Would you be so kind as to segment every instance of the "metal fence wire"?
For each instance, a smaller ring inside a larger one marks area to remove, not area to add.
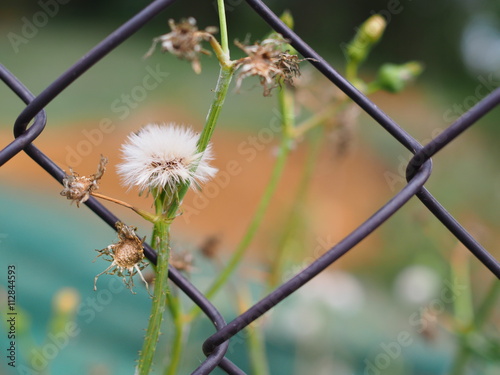
[[[226,323],[217,309],[174,267],[170,267],[169,277],[203,312],[213,324],[217,332],[205,340],[202,350],[208,358],[191,374],[208,374],[218,366],[230,374],[243,374],[245,373],[225,357],[231,338],[320,273],[368,236],[399,210],[415,195],[427,208],[482,264],[498,278],[500,277],[500,263],[474,239],[432,195],[424,186],[432,171],[431,157],[452,141],[500,103],[500,89],[496,89],[426,145],[422,146],[410,135],[345,79],[305,42],[289,28],[261,0],[246,0],[249,6],[276,31],[289,40],[291,45],[320,72],[348,96],[395,139],[414,154],[406,169],[407,185],[355,230],[302,271],[280,286],[231,322]],[[9,161],[22,150],[61,184],[66,173],[32,143],[43,131],[48,120],[44,108],[78,78],[114,49],[166,8],[173,4],[176,0],[156,0],[108,36],[65,72],[36,97],[21,82],[2,65],[0,65],[0,79],[27,105],[17,118],[13,127],[15,139],[0,151],[0,167]],[[93,198],[84,203],[105,222],[113,228],[119,219]],[[156,263],[156,252],[145,243],[145,255],[151,262]]]

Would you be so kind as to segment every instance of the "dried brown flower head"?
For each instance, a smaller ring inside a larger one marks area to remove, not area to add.
[[[275,63],[282,72],[282,77],[285,83],[292,85],[293,83],[293,78],[299,77],[301,74],[299,63],[304,59],[299,59],[298,55],[290,54],[287,52],[282,52],[278,57],[278,61]]]
[[[192,272],[193,268],[193,258],[192,254],[188,252],[178,253],[174,253],[172,252],[170,256],[170,261],[169,259],[170,264],[178,270],[180,271],[184,271],[188,273]]]
[[[108,159],[102,155],[96,173],[89,176],[80,176],[70,168],[71,175],[67,175],[63,180],[64,189],[59,193],[63,196],[66,196],[70,200],[76,202],[77,206],[81,203],[83,203],[89,199],[91,193],[99,188],[98,182],[102,177],[105,171],[105,167],[108,161]]]
[[[143,245],[145,238],[141,239],[135,234],[136,227],[128,226],[121,222],[117,222],[116,226],[119,242],[113,244],[102,250],[95,250],[100,253],[97,257],[103,256],[105,260],[111,262],[111,265],[105,270],[96,276],[94,280],[94,290],[97,289],[96,284],[98,277],[103,274],[113,275],[116,274],[123,279],[125,286],[134,294],[132,288],[134,285],[133,276],[138,273],[149,291],[148,284],[141,272],[148,264],[144,259]]]
[[[279,37],[275,38],[268,38],[259,43],[251,45],[245,45],[235,40],[236,45],[245,52],[248,56],[237,60],[235,66],[239,71],[236,84],[237,88],[241,87],[242,80],[250,76],[256,76],[260,77],[260,82],[264,89],[264,96],[269,96],[272,89],[280,85],[281,81],[289,84],[293,84],[293,78],[300,75],[299,64],[302,60],[295,55],[291,54],[283,50],[287,43],[285,39]]]
[[[216,235],[212,235],[208,237],[207,237],[202,244],[201,243],[200,250],[201,254],[207,258],[215,258],[218,253],[220,249],[221,241],[220,237]]]
[[[171,32],[153,39],[153,45],[144,57],[150,56],[154,51],[157,43],[160,43],[162,51],[171,53],[179,58],[191,61],[193,70],[198,74],[201,72],[201,65],[199,59],[200,54],[210,55],[210,52],[202,48],[201,41],[208,41],[217,31],[217,27],[208,27],[204,30],[198,30],[195,19],[192,17],[182,20],[178,23],[171,19],[169,21]]]

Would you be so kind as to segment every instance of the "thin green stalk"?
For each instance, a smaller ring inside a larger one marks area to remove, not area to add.
[[[218,8],[219,20],[221,37],[221,41],[222,49],[226,55],[226,57],[229,61],[229,52],[228,39],[227,26],[225,14],[225,9],[224,0],[218,0]]]
[[[265,213],[275,192],[282,175],[290,149],[293,135],[293,102],[290,95],[286,95],[286,91],[282,89],[280,92],[280,96],[279,100],[281,109],[283,128],[283,134],[276,161],[268,184],[266,187],[252,219],[243,237],[225,268],[219,275],[205,294],[208,299],[211,299],[226,282],[236,269],[243,258],[245,253],[254,237],[263,219]],[[200,311],[195,306],[191,311],[190,316],[193,320]]]
[[[482,303],[477,310],[475,321],[475,328],[479,330],[483,328],[484,325],[488,319],[495,306],[495,304],[500,296],[500,280],[494,279],[491,286]]]
[[[302,209],[306,195],[312,179],[312,175],[317,164],[317,160],[320,154],[322,141],[324,140],[324,129],[320,128],[318,131],[314,132],[310,141],[310,147],[307,153],[307,158],[305,162],[304,169],[298,189],[293,201],[294,202],[289,215],[287,215],[287,221],[284,227],[285,229],[279,245],[278,250],[273,259],[268,283],[271,289],[281,281],[282,270],[284,261],[287,257],[287,243],[289,239],[296,231],[299,220],[302,216]]]
[[[198,142],[198,152],[204,152],[208,145],[212,136],[229,88],[234,70],[231,66],[221,66],[214,99],[208,113],[206,122]],[[189,188],[189,184],[183,184],[175,194],[176,198],[168,207],[165,216],[168,222],[175,218],[180,205]],[[176,328],[176,335],[174,338],[174,344],[172,356],[176,361],[180,361],[182,337],[181,317],[172,315]],[[165,274],[165,287],[168,288],[166,277],[168,276],[168,256],[167,258],[167,271]],[[178,364],[174,364],[169,366],[175,368]],[[165,309],[165,302],[163,302],[163,312]],[[160,260],[159,253],[158,255],[158,263]],[[155,232],[157,227],[155,224]],[[160,276],[158,272],[157,278]],[[155,288],[155,296],[156,294],[156,286]],[[160,206],[163,210],[163,205]]]
[[[241,241],[225,269],[220,273],[218,277],[206,293],[208,299],[212,298],[222,285],[224,285],[240,263],[246,251],[257,231],[276,189],[282,174],[290,148],[290,141],[287,137],[283,137],[282,142],[279,149],[278,158],[272,172],[271,178],[266,188],[259,204],[245,235]]]
[[[357,78],[358,64],[359,63],[351,59],[349,59],[346,65],[346,79],[348,79],[350,81],[356,80]]]
[[[473,322],[474,318],[473,304],[472,300],[471,289],[470,264],[468,254],[459,246],[455,251],[452,260],[452,273],[453,279],[458,281],[461,285],[466,285],[466,287],[457,294],[453,302],[454,314],[454,318],[460,329],[463,330]]]
[[[171,221],[167,220],[159,220],[154,223],[153,237],[151,245],[157,252],[156,276],[151,314],[148,324],[142,350],[141,350],[138,363],[137,373],[141,375],[148,375],[151,368],[153,359],[160,333],[160,329],[166,304],[168,291],[168,264],[170,248],[169,245],[169,229]],[[155,197],[155,209],[157,215],[163,215],[165,192]]]
[[[254,327],[253,325],[249,325],[246,329],[247,333],[247,342],[248,346],[250,363],[252,371],[252,375],[269,375],[270,371],[268,365],[265,348],[265,341],[263,336],[262,331],[259,327]]]
[[[158,251],[157,271],[153,301],[152,311],[138,365],[138,374],[147,375],[150,369],[159,335],[160,326],[167,299],[169,299],[169,308],[173,318],[176,332],[174,339],[172,355],[172,361],[167,370],[169,375],[175,373],[180,361],[183,337],[182,333],[183,325],[180,309],[180,301],[168,296],[168,275],[169,245],[169,230],[170,224],[177,214],[180,205],[189,188],[189,184],[182,184],[174,194],[175,198],[165,208],[166,193],[162,192],[155,200],[156,215],[162,216],[164,220],[156,221],[154,225],[152,246]],[[204,152],[209,143],[218,119],[235,69],[229,64],[221,64],[221,67],[215,92],[215,96],[209,111],[205,125],[198,142],[198,152]],[[222,9],[221,24],[221,32],[226,38],[225,46],[227,50],[227,33],[225,23],[225,14],[222,6],[219,1],[219,10]]]
[[[233,67],[227,66],[225,67],[221,66],[214,99],[208,113],[206,122],[199,139],[198,144],[198,152],[204,152],[208,145],[212,136],[228,91],[229,87],[234,71]],[[180,187],[177,193],[177,201],[168,208],[167,215],[168,218],[174,218],[177,214],[178,208],[189,188],[189,184],[185,184]]]
[[[466,346],[462,345],[461,345],[456,355],[455,360],[449,373],[449,375],[460,375],[464,374],[465,368],[467,363],[469,359],[470,352]]]
[[[496,278],[492,284],[481,305],[478,307],[476,316],[474,320],[470,325],[470,328],[478,331],[482,329],[487,321],[497,301],[500,291],[500,283]],[[463,334],[460,341],[460,346],[457,352],[449,375],[461,375],[465,373],[466,366],[472,353],[467,343],[467,332],[464,336]]]
[[[198,152],[204,152],[210,141],[227,94],[234,70],[230,65],[229,67],[221,67],[218,80],[215,91],[215,96],[208,113],[206,123],[201,134],[198,143]]]
[[[181,303],[179,295],[173,295],[173,293],[169,293],[167,297],[167,302],[169,310],[173,320],[174,326],[174,334],[172,346],[171,360],[164,373],[166,375],[176,375],[180,364],[183,345],[184,337],[184,323],[182,315]]]
[[[327,107],[322,110],[317,114],[306,120],[300,124],[295,127],[294,132],[294,137],[299,138],[305,135],[309,131],[316,127],[320,126],[327,120],[341,110],[339,108],[341,103],[336,104],[338,105]]]
[[[376,79],[375,81],[369,82],[366,87],[365,90],[364,94],[366,95],[370,95],[376,92],[381,90],[382,88],[380,84]]]
[[[245,328],[246,334],[246,341],[248,348],[249,361],[252,375],[268,375],[270,374],[265,347],[265,341],[263,333],[260,327],[255,324],[251,324]],[[253,303],[249,287],[247,284],[240,283],[237,293],[235,294],[235,298],[238,304],[238,310],[240,314],[247,310]]]

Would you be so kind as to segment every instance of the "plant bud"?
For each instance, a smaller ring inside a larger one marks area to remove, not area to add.
[[[294,26],[294,20],[292,15],[290,11],[289,10],[285,10],[280,17],[281,21],[283,21],[287,27],[288,27],[293,30]]]
[[[423,64],[413,61],[401,65],[387,64],[382,65],[378,73],[377,82],[380,88],[381,89],[392,93],[396,93],[402,90],[407,84],[415,79],[423,70]]]
[[[386,21],[382,16],[375,14],[369,18],[361,25],[352,41],[347,45],[347,55],[350,60],[359,64],[367,57],[371,49],[381,38],[386,26]]]

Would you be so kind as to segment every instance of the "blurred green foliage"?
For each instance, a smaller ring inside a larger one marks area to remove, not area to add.
[[[345,4],[336,2],[284,0],[266,1],[271,8],[279,14],[285,9],[290,9],[295,19],[295,31],[323,54],[338,56],[339,46],[352,38],[353,30],[373,13],[380,13],[389,23],[383,45],[378,46],[376,55],[372,63],[376,65],[397,58],[396,63],[414,59],[426,62],[431,70],[429,74],[430,79],[437,77],[454,82],[457,77],[463,77],[465,72],[464,64],[460,64],[460,36],[469,19],[476,13],[485,12],[493,12],[500,7],[496,1],[467,2],[443,0],[433,2],[431,6],[424,2],[414,2],[407,0],[398,0],[352,1]],[[107,27],[111,24],[119,24],[144,7],[150,1],[124,0],[99,1],[95,0],[63,0],[69,3],[60,6],[60,12],[51,22],[76,25],[87,28]],[[157,33],[164,32],[167,18],[195,17],[200,25],[213,24],[216,20],[215,1],[177,1],[152,23]],[[253,36],[264,35],[268,28],[243,0],[226,0],[228,23],[232,37],[242,39],[249,31]],[[38,1],[10,1],[1,2],[0,9],[4,23],[18,25],[21,17],[35,13],[41,9]],[[56,0],[40,0],[44,3]]]
[[[480,58],[495,63],[495,49],[494,40],[500,36],[500,2],[492,0],[476,1],[440,0],[431,3],[406,0],[378,0],[367,2],[358,0],[345,3],[319,1],[271,0],[265,2],[278,14],[288,8],[294,16],[296,32],[336,66],[340,68],[344,62],[342,46],[349,41],[359,25],[372,14],[379,13],[387,20],[388,26],[384,36],[384,42],[379,45],[368,63],[368,70],[389,61],[398,64],[411,60],[424,61],[426,68],[425,74],[419,81],[430,85],[438,94],[435,99],[446,107],[462,104],[463,100],[474,93],[481,80],[488,80],[488,75],[497,71],[486,71],[465,62],[466,42],[485,47]],[[100,1],[96,0],[56,0],[22,1],[5,0],[0,5],[0,40],[2,61],[12,53],[8,48],[8,32],[14,32],[19,34],[25,17],[29,20],[42,9],[42,3],[48,6],[58,1],[58,11],[50,20],[48,29],[59,30],[60,36],[52,39],[65,38],[66,30],[75,30],[82,39],[75,39],[74,44],[93,45],[85,42],[87,36],[97,31],[103,37],[150,2],[142,0]],[[159,35],[168,31],[167,18],[195,17],[201,27],[217,24],[215,0],[205,1],[190,0],[176,2],[137,34],[149,40],[152,35]],[[244,0],[226,0],[227,16],[231,39],[243,40],[250,32],[252,40],[268,32],[267,25],[251,10]],[[471,27],[478,24],[484,24],[483,17],[488,21],[490,36],[475,34]],[[500,134],[498,127],[494,126],[498,115],[486,121],[486,126],[491,133]],[[491,91],[491,86],[497,86],[497,79],[489,80],[493,83],[482,92]],[[35,37],[41,42],[44,31]],[[42,52],[38,50],[37,59],[43,59]],[[83,47],[79,50],[84,52],[87,47]]]

